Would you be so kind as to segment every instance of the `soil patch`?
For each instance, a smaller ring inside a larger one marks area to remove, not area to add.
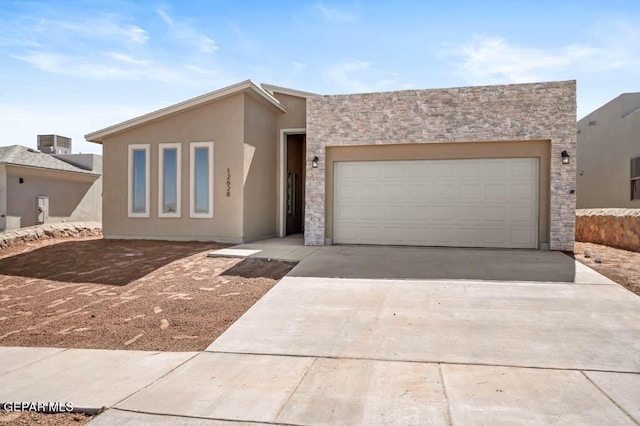
[[[204,349],[233,323],[296,264],[260,259],[208,258],[207,253],[227,245],[211,243],[123,240],[105,240],[98,236],[72,240],[40,241],[0,250],[0,345],[79,348],[177,351],[199,351]]]
[[[48,414],[28,411],[10,412],[0,409],[0,425],[5,424],[30,426],[35,424],[40,425],[54,426],[77,425],[83,425],[89,422],[94,417],[81,413],[64,413]]]
[[[622,285],[631,291],[640,296],[640,253],[592,243],[575,242],[575,259]],[[593,258],[596,252],[600,253],[602,262],[597,264]],[[590,250],[591,254],[591,258],[585,258],[584,254],[586,249]]]

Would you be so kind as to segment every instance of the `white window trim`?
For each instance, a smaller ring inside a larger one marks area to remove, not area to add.
[[[214,188],[214,144],[211,140],[206,142],[190,142],[190,191],[189,195],[190,201],[190,218],[213,218],[214,198],[215,193]],[[209,198],[209,211],[206,213],[196,213],[195,208],[195,148],[208,148],[208,156],[209,166],[208,170]]]
[[[158,218],[181,218],[181,178],[182,174],[181,165],[181,143],[177,142],[177,143],[159,143],[158,182]],[[163,211],[164,203],[164,153],[166,149],[176,149],[176,213],[167,213]]]
[[[128,218],[148,218],[150,210],[150,144],[130,144],[128,147],[128,174],[127,178],[128,182]],[[134,150],[144,150],[145,154],[145,212],[133,212],[133,156]]]

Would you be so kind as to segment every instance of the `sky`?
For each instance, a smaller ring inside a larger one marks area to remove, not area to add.
[[[559,1],[334,1],[194,0],[136,1],[114,0],[56,1],[0,0],[0,146],[18,144],[36,148],[36,135],[54,133],[73,138],[74,152],[101,153],[101,145],[86,142],[83,135],[134,117],[247,79],[322,94],[329,94],[567,80],[577,80],[578,119],[622,93],[640,91],[640,1]]]

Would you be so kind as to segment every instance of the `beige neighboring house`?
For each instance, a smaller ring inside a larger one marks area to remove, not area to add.
[[[577,184],[577,207],[582,209],[587,208],[640,208],[640,93],[624,93],[609,102],[578,121]]]
[[[519,248],[573,250],[575,221],[576,81],[325,96],[269,85],[260,85],[248,80],[85,135],[88,141],[103,144],[104,166],[103,232],[107,238],[206,240],[236,243],[303,233],[306,245],[359,244]]]
[[[94,154],[50,154],[19,145],[0,147],[0,231],[47,223],[74,221],[100,221],[102,216],[102,157]]]

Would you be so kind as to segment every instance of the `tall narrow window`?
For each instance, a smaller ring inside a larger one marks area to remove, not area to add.
[[[196,218],[213,218],[213,142],[192,142],[190,152],[190,216]]]
[[[640,200],[640,157],[636,157],[631,159],[631,200]]]
[[[158,217],[181,217],[181,143],[161,143],[159,146],[159,168]]]
[[[129,145],[128,158],[128,217],[149,217],[149,144],[133,144]]]

